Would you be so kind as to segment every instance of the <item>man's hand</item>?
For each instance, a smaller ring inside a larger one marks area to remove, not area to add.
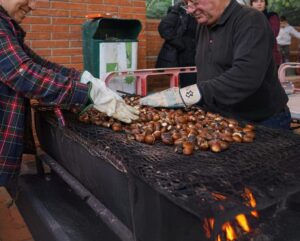
[[[174,87],[173,87],[163,91],[153,94],[150,95],[140,99],[140,104],[143,105],[155,107],[166,107],[171,108],[182,107],[186,107],[190,106],[199,102],[201,98],[201,95],[199,90],[196,84],[182,88]]]
[[[100,79],[94,78],[89,72],[85,71],[82,75],[80,83],[85,83],[90,85],[89,96],[93,103],[93,107],[98,110],[107,114],[107,115],[117,119],[123,122],[130,123],[134,120],[138,119],[139,111],[133,107],[127,105],[121,97],[116,93],[107,87],[104,82]]]

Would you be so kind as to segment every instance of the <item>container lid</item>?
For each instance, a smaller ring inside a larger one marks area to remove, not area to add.
[[[94,14],[92,15],[86,15],[90,18],[83,23],[83,34],[85,39],[91,39],[105,41],[111,41],[115,42],[122,41],[137,41],[138,36],[142,28],[142,25],[140,21],[136,19],[124,19],[114,18],[114,16],[110,15],[106,17],[102,14]]]
[[[87,19],[91,19],[104,18],[112,18],[112,15],[109,13],[102,14],[100,13],[92,13],[94,14],[89,14],[85,16]]]

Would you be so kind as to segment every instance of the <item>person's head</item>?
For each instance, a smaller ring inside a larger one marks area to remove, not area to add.
[[[22,21],[25,17],[31,10],[35,8],[36,0],[0,0],[0,5],[6,10],[10,17],[16,21],[17,23],[21,23]]]
[[[280,27],[286,27],[288,25],[288,21],[286,17],[285,16],[281,16],[280,19]]]
[[[217,22],[230,2],[230,0],[188,0],[187,9],[187,13],[193,15],[196,19],[196,21],[200,24],[207,25],[211,25]]]
[[[287,18],[284,16],[280,16],[280,21],[283,22],[287,22]]]
[[[261,11],[261,12],[265,10],[266,9],[268,5],[268,1],[266,0],[250,0],[250,6],[251,6],[259,11]]]

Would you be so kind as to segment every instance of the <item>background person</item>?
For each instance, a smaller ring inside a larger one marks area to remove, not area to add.
[[[197,24],[194,18],[187,14],[185,10],[181,7],[187,4],[183,0],[172,6],[168,10],[167,15],[163,17],[158,27],[159,35],[165,40],[159,53],[156,64],[155,68],[180,67],[191,66],[195,66],[195,36],[196,28]]]
[[[268,12],[267,8],[268,4],[268,1],[266,0],[250,0],[250,6],[251,6],[259,11],[261,11],[267,18],[269,22],[274,35],[275,40],[274,41],[273,51],[273,55],[277,69],[282,62],[282,57],[277,43],[276,38],[278,35],[280,28],[280,19],[277,13],[273,12]]]
[[[300,39],[300,32],[298,32],[295,28],[290,25],[289,24],[287,19],[285,16],[281,16],[280,19],[280,30],[278,35],[277,40],[281,54],[282,54],[282,61],[285,62],[289,62],[290,60],[290,50],[291,40],[292,36],[296,38]]]
[[[279,81],[272,54],[272,48],[274,44],[274,35],[267,18],[256,10],[239,4],[234,0],[188,0],[187,12],[193,15],[198,23],[196,38],[197,42],[196,52],[197,84],[181,88],[176,87],[144,97],[139,101],[143,105],[170,107],[182,107],[197,104],[212,112],[217,112],[238,119],[242,119],[270,127],[289,129],[291,118],[287,104],[288,98]]]
[[[104,81],[94,78],[90,73],[86,71],[82,73],[72,68],[67,68],[48,61],[35,54],[24,42],[25,33],[19,24],[21,23],[26,16],[35,6],[35,0],[1,0],[0,3],[0,186],[15,186],[17,177],[19,173],[22,155],[25,150],[26,143],[33,139],[31,134],[25,136],[25,125],[32,122],[28,118],[30,115],[29,99],[33,98],[44,104],[69,108],[75,105],[83,111],[93,107],[115,118],[125,122],[130,122],[138,117],[138,112],[133,108],[125,104],[122,98],[106,87]]]

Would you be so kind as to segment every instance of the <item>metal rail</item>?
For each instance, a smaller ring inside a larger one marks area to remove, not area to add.
[[[147,96],[147,85],[148,77],[156,76],[154,77],[163,76],[167,76],[169,77],[169,81],[170,87],[174,87],[179,86],[180,80],[180,74],[196,73],[197,71],[196,67],[192,66],[188,67],[183,67],[165,68],[145,69],[141,69],[130,71],[119,71],[106,73],[105,80],[106,85],[109,85],[109,82],[113,80],[114,78],[119,77],[125,77],[129,75],[135,76],[134,77],[136,81],[135,86],[136,84],[136,92],[135,94],[143,96]]]
[[[102,220],[122,241],[134,241],[136,240],[132,232],[107,208],[90,192],[76,179],[59,164],[45,152],[41,149],[38,149],[37,154],[37,160],[40,162],[44,162],[68,184],[74,191],[78,195],[95,211],[97,215],[99,215]]]

